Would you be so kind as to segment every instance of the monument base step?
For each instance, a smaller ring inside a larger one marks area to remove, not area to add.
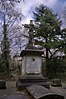
[[[49,83],[46,82],[46,78],[42,77],[22,77],[24,78],[19,78],[16,82],[16,86],[18,90],[20,90],[32,85],[39,85],[43,86],[47,88],[51,88],[50,87]]]

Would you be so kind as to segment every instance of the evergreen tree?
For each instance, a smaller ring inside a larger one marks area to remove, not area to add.
[[[3,30],[3,39],[1,44],[2,46],[1,47],[2,51],[1,49],[2,53],[1,55],[3,70],[4,68],[4,72],[9,73],[9,67],[10,55],[10,46],[8,38],[7,27],[7,26],[5,22],[5,17],[4,15],[4,19]]]
[[[36,39],[35,40],[35,44],[39,45],[44,49],[44,53],[46,61],[46,72],[48,72],[48,76],[51,72],[49,71],[50,67],[51,69],[53,65],[54,67],[55,62],[52,66],[52,62],[50,66],[49,65],[50,63],[48,62],[51,62],[53,58],[56,59],[58,58],[58,53],[62,53],[63,52],[62,47],[62,41],[63,43],[62,34],[63,36],[61,29],[61,20],[57,18],[59,17],[57,15],[53,15],[55,14],[47,7],[43,5],[40,5],[34,12],[35,21],[38,25],[38,29],[37,27],[35,34]],[[58,69],[57,67],[56,69]],[[52,73],[51,75],[53,75]]]
[[[53,14],[51,10],[48,8],[42,5],[38,8],[37,7],[35,13],[34,11],[35,20],[38,24],[39,22],[39,25],[37,29],[35,30],[37,30],[35,34],[35,35],[37,38],[35,43],[42,46],[44,49],[45,47],[46,53],[46,58],[47,60],[50,56],[50,58],[54,56],[58,50],[59,51],[60,51],[60,47],[59,46],[61,42],[60,37],[61,39],[61,33],[62,35],[60,27],[61,25],[61,21],[57,19],[57,16]],[[52,52],[53,49],[54,52]]]

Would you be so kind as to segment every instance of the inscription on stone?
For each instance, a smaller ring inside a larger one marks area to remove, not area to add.
[[[34,57],[26,57],[26,73],[35,73],[36,74],[41,72],[41,58],[40,57],[36,57],[32,56]]]

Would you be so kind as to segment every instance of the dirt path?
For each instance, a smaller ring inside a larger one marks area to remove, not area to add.
[[[11,95],[16,95],[14,94],[19,95],[23,95],[24,98],[25,94],[24,92],[17,91],[16,86],[16,82],[15,81],[11,82],[13,81],[9,81],[7,82],[6,83],[6,87],[8,88],[1,90],[0,91],[0,99],[3,97],[5,97]],[[9,99],[10,99],[10,98],[9,97]]]
[[[0,99],[2,99],[3,95],[5,97],[10,95],[16,95],[14,94],[18,95],[22,95],[22,97],[26,96],[26,94],[22,91],[17,91],[16,86],[16,82],[14,81],[9,81],[7,82],[6,83],[6,87],[8,88],[1,90],[0,91]],[[66,99],[66,84],[64,85],[63,83],[62,87],[52,87],[51,85],[51,90],[64,96],[65,98]],[[10,98],[8,98],[8,99],[12,99]],[[21,97],[20,99],[22,99]],[[13,96],[13,97],[14,97],[15,96]],[[16,97],[16,99],[17,99],[17,98]],[[28,99],[29,99],[29,98],[28,97]],[[7,99],[7,98],[6,98],[6,99]]]
[[[9,82],[11,81],[7,82],[6,83],[6,89],[0,90],[0,96],[12,94],[15,94],[16,93],[16,89],[15,82]]]

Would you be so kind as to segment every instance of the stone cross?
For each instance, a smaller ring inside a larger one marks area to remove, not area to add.
[[[23,25],[24,27],[29,29],[29,33],[28,31],[29,36],[29,40],[28,44],[33,44],[34,40],[34,32],[33,34],[34,27],[33,20],[30,20],[30,24],[25,24]]]

